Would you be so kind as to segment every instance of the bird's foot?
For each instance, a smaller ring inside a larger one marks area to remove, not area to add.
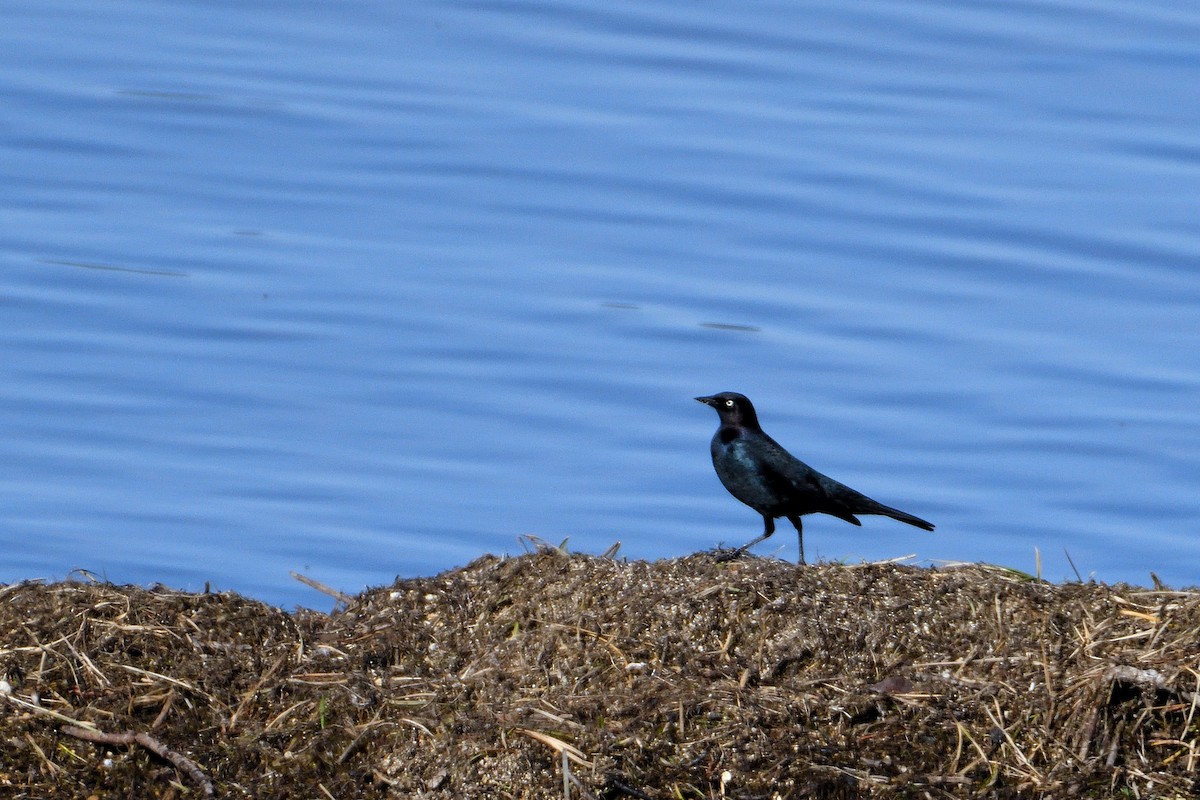
[[[717,547],[710,551],[716,562],[721,563],[729,562],[740,559],[746,552],[746,548],[735,548]]]

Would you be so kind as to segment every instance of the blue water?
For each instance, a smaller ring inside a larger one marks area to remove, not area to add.
[[[1200,11],[1192,3],[551,3],[257,3],[9,2],[0,34],[0,525],[0,581],[64,577],[79,569],[118,582],[236,590],[280,604],[328,607],[330,600],[290,578],[293,569],[348,592],[461,564],[484,552],[521,552],[523,534],[597,553],[620,541],[627,557],[667,558],[753,538],[762,522],[719,487],[706,452],[717,418],[690,398],[727,389],[751,395],[770,434],[821,471],[939,525],[933,534],[877,518],[858,529],[824,516],[806,522],[809,558],[995,562],[1063,579],[1200,584],[1200,48]],[[786,526],[755,552],[794,560],[796,539]]]

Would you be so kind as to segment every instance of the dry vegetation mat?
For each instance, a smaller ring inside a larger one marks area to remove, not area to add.
[[[0,796],[48,798],[412,798],[842,798],[1193,797],[1200,751],[1200,593],[1083,583],[1054,585],[986,565],[928,569],[888,564],[799,566],[756,557],[724,563],[708,554],[651,563],[543,552],[514,558],[487,557],[435,577],[405,580],[352,598],[329,615],[304,610],[290,614],[235,594],[193,594],[82,582],[0,586]]]

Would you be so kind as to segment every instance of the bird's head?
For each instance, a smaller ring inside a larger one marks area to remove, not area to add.
[[[716,395],[696,397],[695,400],[710,406],[716,410],[723,425],[758,428],[759,426],[755,410],[749,398],[741,394],[733,392],[723,392]]]

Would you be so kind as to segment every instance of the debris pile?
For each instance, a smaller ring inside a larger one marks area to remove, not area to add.
[[[1010,570],[980,565],[931,569],[885,564],[797,566],[766,558],[723,561],[710,553],[649,563],[546,551],[514,558],[482,557],[466,567],[365,592],[327,614],[303,610],[291,614],[232,593],[200,594],[82,582],[0,586],[0,793],[7,797],[452,798],[865,798],[1184,797],[1196,794],[1200,715],[1200,593],[1091,583],[1051,585]]]

